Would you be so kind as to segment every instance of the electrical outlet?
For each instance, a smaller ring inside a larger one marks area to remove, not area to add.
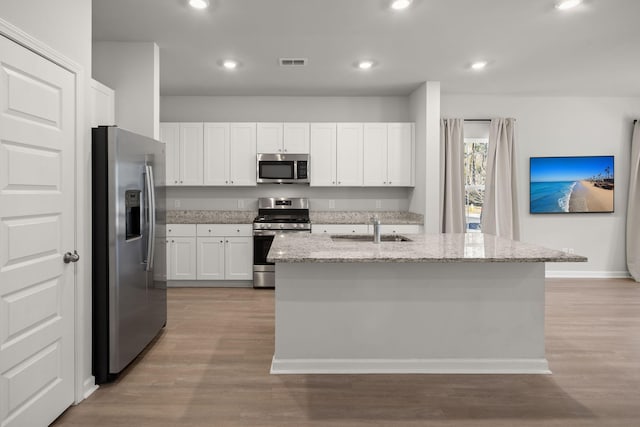
[[[245,205],[244,204],[244,200],[242,199],[238,199],[237,201],[237,205],[238,209],[243,209]]]
[[[567,253],[572,254],[574,254],[575,253],[574,248],[567,248]]]
[[[174,208],[176,208],[176,209],[181,207],[181,201],[179,199],[175,199],[174,202]]]
[[[329,209],[335,209],[335,200],[329,200]]]
[[[377,209],[381,209],[381,200],[376,200],[375,203],[375,208]]]

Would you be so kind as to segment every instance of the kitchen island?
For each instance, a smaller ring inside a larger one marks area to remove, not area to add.
[[[275,351],[271,368],[271,373],[550,373],[544,349],[544,294],[545,262],[585,262],[585,257],[479,233],[464,234],[432,234],[406,235],[411,241],[374,242],[353,240],[355,236],[341,239],[325,235],[297,234],[275,239],[267,259],[276,263],[275,317]]]

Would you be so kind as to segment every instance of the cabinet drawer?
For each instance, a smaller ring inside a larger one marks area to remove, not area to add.
[[[330,234],[365,234],[369,233],[369,228],[367,224],[312,224],[312,234],[321,234],[325,233]]]
[[[197,224],[197,236],[203,237],[212,236],[252,236],[252,224]]]
[[[166,227],[167,232],[167,236],[175,236],[192,237],[196,237],[196,224],[167,224]]]
[[[419,225],[409,224],[393,225],[389,225],[381,224],[381,234],[418,234],[422,233],[421,226]]]

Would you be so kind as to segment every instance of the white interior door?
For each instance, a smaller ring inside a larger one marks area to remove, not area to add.
[[[75,240],[74,222],[75,174],[75,78],[73,74],[25,48],[0,35],[0,426],[47,426],[72,403],[74,398],[74,311],[75,283],[74,264],[63,263],[63,253],[74,250]]]

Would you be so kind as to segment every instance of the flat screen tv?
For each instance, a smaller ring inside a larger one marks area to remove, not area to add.
[[[609,213],[614,211],[614,156],[579,156],[575,157],[530,157],[530,213],[535,214],[566,213]]]

